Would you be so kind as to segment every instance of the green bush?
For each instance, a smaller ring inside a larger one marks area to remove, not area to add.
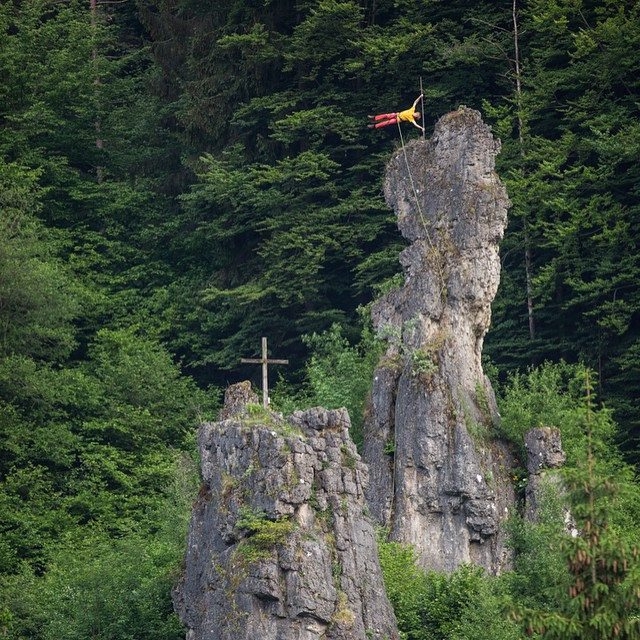
[[[520,638],[518,627],[508,618],[506,609],[503,605],[505,598],[500,581],[485,575],[480,567],[462,566],[450,575],[431,571],[426,572],[417,567],[414,552],[409,546],[391,542],[379,542],[381,564],[387,593],[393,606],[403,640],[514,640]]]
[[[351,437],[357,445],[361,445],[364,413],[367,396],[371,388],[374,369],[378,362],[382,346],[375,338],[372,331],[365,325],[360,342],[351,346],[340,325],[334,324],[329,330],[321,334],[315,333],[305,337],[306,344],[310,347],[312,354],[306,365],[305,372],[306,382],[302,391],[295,393],[281,385],[274,392],[276,404],[285,410],[299,409],[304,406],[322,406],[329,409],[347,407],[351,421]]]
[[[502,577],[514,606],[536,608],[549,610],[559,605],[560,600],[566,600],[570,578],[561,543],[566,536],[564,517],[565,503],[557,491],[550,484],[543,492],[539,500],[538,521],[535,525],[515,515],[507,524],[510,545],[514,554],[513,570]]]
[[[640,496],[632,468],[625,464],[612,441],[616,426],[609,411],[595,404],[590,372],[585,368],[561,365],[547,365],[524,376],[516,376],[503,398],[505,427],[512,438],[533,426],[544,425],[559,427],[568,459],[560,474],[563,488],[559,491],[550,482],[540,502],[542,506],[535,524],[516,520],[511,523],[511,539],[515,552],[514,571],[503,579],[510,593],[513,616],[520,621],[528,634],[548,640],[602,640],[615,637],[624,640],[640,639],[640,576],[637,560],[640,555],[640,540],[638,533]],[[573,537],[566,531],[565,514],[568,507],[577,532]]]
[[[295,530],[296,526],[289,517],[271,521],[264,512],[252,510],[248,508],[242,508],[236,525],[238,529],[245,531],[246,536],[239,545],[238,551],[247,562],[254,562],[269,557],[276,546],[284,542],[289,535]]]
[[[585,457],[586,439],[584,427],[584,414],[585,410],[584,391],[587,369],[580,365],[572,365],[562,363],[548,363],[523,373],[517,373],[511,376],[499,395],[498,401],[501,418],[500,433],[518,447],[524,461],[524,434],[534,427],[557,427],[561,432],[563,448],[567,454],[569,464],[573,464]],[[601,453],[607,454],[615,431],[615,426],[609,412],[602,408],[598,411],[599,417],[598,428],[594,434],[601,445]]]
[[[136,530],[115,539],[96,526],[70,533],[65,541],[51,550],[48,568],[42,576],[35,575],[27,563],[23,563],[21,572],[11,575],[0,576],[0,636],[18,640],[170,640],[182,640],[185,632],[173,610],[171,599],[171,589],[177,578],[183,558],[187,524],[193,495],[197,490],[198,480],[195,465],[186,458],[174,469],[173,480],[156,512],[147,516],[147,526],[154,521],[155,527]]]

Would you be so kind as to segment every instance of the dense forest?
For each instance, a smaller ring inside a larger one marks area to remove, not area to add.
[[[411,567],[410,551],[381,545],[392,598],[406,638],[482,638],[491,622],[493,638],[639,638],[637,562],[640,503],[632,469],[640,460],[640,62],[640,3],[636,0],[359,0],[3,0],[0,9],[0,636],[27,639],[177,639],[184,634],[171,611],[169,592],[179,564],[188,512],[197,482],[194,436],[197,421],[214,416],[226,383],[257,374],[238,360],[258,354],[261,336],[267,336],[274,356],[289,360],[273,398],[283,407],[304,401],[347,404],[358,426],[377,346],[366,324],[368,303],[398,278],[401,239],[380,191],[385,162],[400,142],[397,128],[369,131],[367,114],[408,108],[423,86],[426,135],[440,116],[461,104],[480,110],[502,142],[498,170],[513,204],[502,250],[502,279],[484,352],[500,396],[504,436],[517,443],[525,426],[559,425],[569,446],[568,483],[575,488],[575,512],[595,533],[566,546],[551,516],[536,529],[514,521],[515,572],[497,585],[470,569],[450,577],[422,575]],[[586,557],[602,560],[598,573],[584,567]],[[575,591],[588,575],[592,591]]]

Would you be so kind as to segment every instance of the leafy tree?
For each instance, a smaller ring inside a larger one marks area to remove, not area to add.
[[[571,578],[563,547],[567,532],[566,514],[567,506],[566,494],[562,494],[557,484],[549,483],[541,486],[543,490],[537,500],[536,522],[532,523],[517,515],[512,516],[507,525],[510,545],[513,552],[513,569],[502,577],[506,594],[507,609],[511,609],[513,618],[522,621],[521,612],[527,610],[551,613],[568,604]],[[534,632],[532,627],[527,629],[529,635]]]
[[[0,208],[2,212],[0,219],[0,355],[27,354],[58,361],[68,355],[75,344],[72,321],[77,314],[78,290],[74,290],[69,272],[56,256],[54,239],[38,222],[36,216],[41,207],[41,189],[38,184],[39,171],[31,170],[16,163],[7,163],[0,158]]]
[[[0,609],[0,632],[12,638],[30,638],[34,640],[78,640],[90,637],[102,640],[121,640],[125,638],[175,640],[184,637],[184,632],[172,608],[170,592],[181,563],[187,521],[193,494],[196,490],[197,476],[193,462],[183,457],[173,468],[172,479],[152,518],[155,523],[154,531],[132,531],[117,539],[111,538],[98,528],[72,532],[53,554],[46,575],[37,577],[27,571],[11,576],[0,577],[0,593],[4,594]]]
[[[41,0],[27,3],[6,2],[0,11],[0,59],[4,73],[0,111],[0,154],[8,165],[31,170],[39,204],[31,213],[53,231],[47,249],[67,262],[69,272],[77,276],[76,288],[84,290],[77,325],[83,329],[76,337],[82,350],[92,332],[109,318],[126,325],[135,316],[152,331],[162,325],[163,315],[156,313],[163,287],[171,278],[165,255],[166,235],[173,232],[173,221],[169,217],[171,192],[166,172],[177,167],[175,144],[169,140],[164,122],[166,111],[149,94],[149,86],[155,74],[131,3],[97,3],[94,11],[83,1],[63,3]],[[150,285],[157,287],[155,300],[149,293]]]
[[[362,444],[365,406],[371,387],[374,369],[378,362],[382,346],[375,338],[370,328],[365,324],[360,342],[353,347],[345,336],[343,328],[336,324],[323,334],[312,334],[304,338],[310,349],[311,355],[305,366],[305,378],[302,384],[302,390],[295,391],[281,380],[274,391],[273,395],[275,405],[285,410],[292,410],[307,406],[321,406],[331,409],[347,407],[351,421],[351,437],[357,445]]]
[[[514,204],[511,226],[503,244],[504,276],[495,309],[494,326],[486,345],[495,361],[506,368],[557,359],[585,362],[599,373],[599,395],[617,409],[629,452],[632,457],[638,420],[617,384],[622,378],[634,385],[628,369],[635,356],[637,302],[634,282],[637,278],[637,200],[634,196],[637,177],[627,155],[637,144],[637,58],[629,54],[638,35],[636,4],[616,5],[612,3],[552,2],[542,0],[516,6],[519,29],[520,91],[497,108],[488,107],[504,144],[499,170],[505,178]],[[535,333],[528,330],[526,296],[532,304],[528,319],[534,319]]]
[[[198,391],[192,380],[181,376],[179,369],[159,346],[139,338],[132,332],[102,330],[90,350],[93,358],[81,367],[61,369],[39,364],[28,358],[6,358],[0,364],[0,392],[3,399],[0,426],[3,435],[0,462],[0,530],[5,561],[4,570],[10,572],[18,569],[20,559],[30,562],[38,571],[46,567],[50,544],[75,527],[98,523],[106,531],[119,535],[147,522],[147,512],[155,506],[172,474],[174,450],[192,446],[195,421],[216,406],[217,395]]]
[[[561,363],[547,363],[523,373],[515,371],[508,379],[507,383],[499,388],[499,405],[501,417],[500,432],[519,449],[524,463],[524,436],[529,429],[545,426],[553,426],[560,429],[563,446],[568,458],[568,464],[575,465],[582,460],[586,450],[586,440],[581,409],[583,405],[583,387],[585,372],[585,367]],[[608,417],[600,423],[600,441],[610,443],[615,431],[615,427],[608,412],[602,411]]]

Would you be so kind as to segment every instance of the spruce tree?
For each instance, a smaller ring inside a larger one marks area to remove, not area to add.
[[[602,431],[609,429],[607,412],[594,410],[589,370],[585,374],[585,402],[582,411],[582,420],[585,433],[586,457],[584,466],[572,465],[566,475],[572,515],[577,531],[573,536],[564,535],[562,545],[570,577],[567,594],[559,594],[546,610],[520,609],[518,616],[522,618],[528,634],[536,633],[546,640],[607,640],[614,638],[629,640],[640,638],[640,547],[635,529],[622,526],[616,511],[624,507],[625,496],[621,495],[625,490],[637,493],[637,488],[631,485],[630,470],[613,459],[605,457],[611,454],[603,450]]]

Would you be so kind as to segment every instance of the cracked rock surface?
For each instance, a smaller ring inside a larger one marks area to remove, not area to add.
[[[174,605],[187,629],[187,640],[231,640],[398,639],[395,617],[384,591],[373,526],[366,513],[364,490],[369,476],[348,434],[350,423],[346,409],[330,411],[320,408],[295,413],[286,419],[259,406],[247,382],[229,388],[220,422],[203,424],[198,435],[203,484],[193,509],[183,576],[174,593]]]

